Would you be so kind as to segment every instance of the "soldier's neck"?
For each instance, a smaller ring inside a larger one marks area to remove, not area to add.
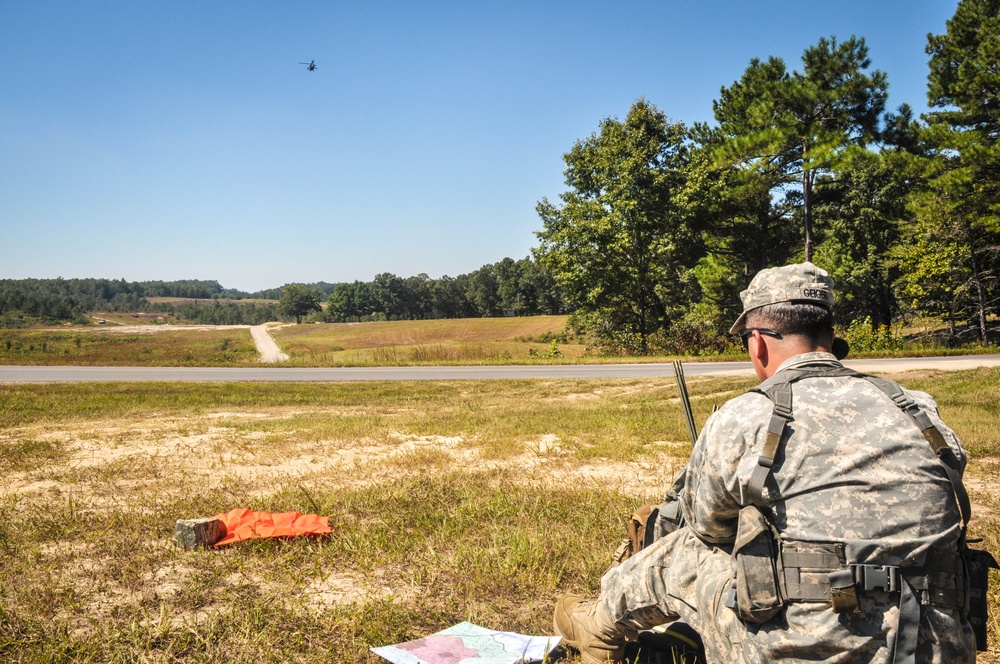
[[[774,375],[782,364],[787,360],[798,355],[813,352],[830,352],[830,348],[824,345],[818,345],[807,342],[800,337],[789,337],[781,339],[767,338],[766,343],[757,345],[756,352],[751,354],[751,360],[759,380],[763,381]]]

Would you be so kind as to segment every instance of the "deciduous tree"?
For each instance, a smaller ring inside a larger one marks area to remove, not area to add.
[[[576,143],[565,157],[567,191],[560,195],[562,205],[555,205],[544,199],[536,206],[544,227],[536,234],[541,242],[534,255],[552,274],[574,306],[600,316],[612,329],[636,336],[640,351],[645,351],[647,337],[690,303],[686,286],[690,279],[690,269],[699,257],[699,234],[690,226],[675,198],[684,182],[684,168],[688,159],[687,133],[683,124],[672,122],[653,105],[641,99],[632,105],[624,121],[613,118],[603,120],[598,133]]]
[[[284,287],[278,306],[279,311],[284,315],[295,317],[297,324],[301,324],[302,317],[312,312],[321,310],[319,292],[300,284],[289,284]]]

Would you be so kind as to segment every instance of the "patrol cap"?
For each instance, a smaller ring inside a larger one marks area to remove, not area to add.
[[[756,308],[780,302],[799,302],[817,304],[831,310],[834,304],[833,286],[834,282],[827,272],[808,262],[761,270],[753,279],[748,288],[740,293],[744,309],[730,330],[730,334],[736,334],[745,328],[747,313]]]

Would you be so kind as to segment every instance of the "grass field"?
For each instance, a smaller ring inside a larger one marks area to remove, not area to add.
[[[291,366],[371,366],[375,365],[547,363],[577,361],[585,352],[580,344],[553,344],[549,339],[564,332],[567,316],[539,317],[296,325],[286,325],[271,332],[279,344],[292,357]],[[246,326],[219,326],[151,325],[122,318],[100,327],[52,329],[0,329],[0,365],[253,366],[259,361]]]
[[[463,620],[501,629],[550,634],[554,598],[569,591],[593,594],[634,506],[658,499],[691,450],[673,380],[657,380],[442,382],[319,384],[130,384],[0,385],[0,660],[15,662],[380,662],[367,648],[419,637]],[[967,476],[976,512],[971,532],[996,552],[1000,543],[1000,446],[996,445],[1000,370],[907,374],[903,384],[932,392],[974,456]],[[333,533],[329,538],[250,542],[219,550],[181,551],[170,542],[175,520],[213,514],[243,506],[261,510],[315,512],[330,516]],[[688,378],[699,426],[716,405],[750,387],[751,378]]]
[[[557,343],[554,352],[551,338],[564,332],[568,316],[537,316],[527,317],[373,322],[365,323],[298,325],[282,327],[273,333],[275,339],[292,358],[292,364],[302,366],[357,366],[419,364],[498,364],[563,361],[578,359],[584,354],[585,346],[575,343]]]
[[[113,327],[100,329],[84,328],[73,330],[20,330],[0,329],[0,364],[15,365],[174,366],[236,366],[257,364],[258,355],[248,329],[219,327],[212,329],[177,326],[157,326],[155,334],[132,331],[120,331]]]
[[[661,362],[674,358],[661,356],[630,357],[589,355],[586,346],[566,334],[567,316],[540,316],[536,317],[464,319],[323,324],[286,324],[271,328],[273,337],[290,358],[289,366],[360,366],[471,365],[650,362]],[[252,366],[259,362],[246,329],[231,331],[226,326],[178,325],[153,320],[159,314],[121,314],[106,319],[106,325],[47,329],[0,329],[0,364],[23,365],[240,366]],[[882,357],[913,357],[998,352],[1000,348],[969,347],[954,349],[921,347],[864,353],[852,351],[851,358]],[[727,354],[689,356],[690,360],[746,360],[744,351],[735,344]]]

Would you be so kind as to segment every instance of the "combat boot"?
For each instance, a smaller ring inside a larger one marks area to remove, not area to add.
[[[628,632],[626,628],[616,623],[598,600],[586,600],[580,596],[568,595],[561,598],[556,605],[554,615],[554,627],[556,634],[562,637],[564,644],[580,652],[582,664],[595,664],[620,663],[624,661],[624,652]]]

